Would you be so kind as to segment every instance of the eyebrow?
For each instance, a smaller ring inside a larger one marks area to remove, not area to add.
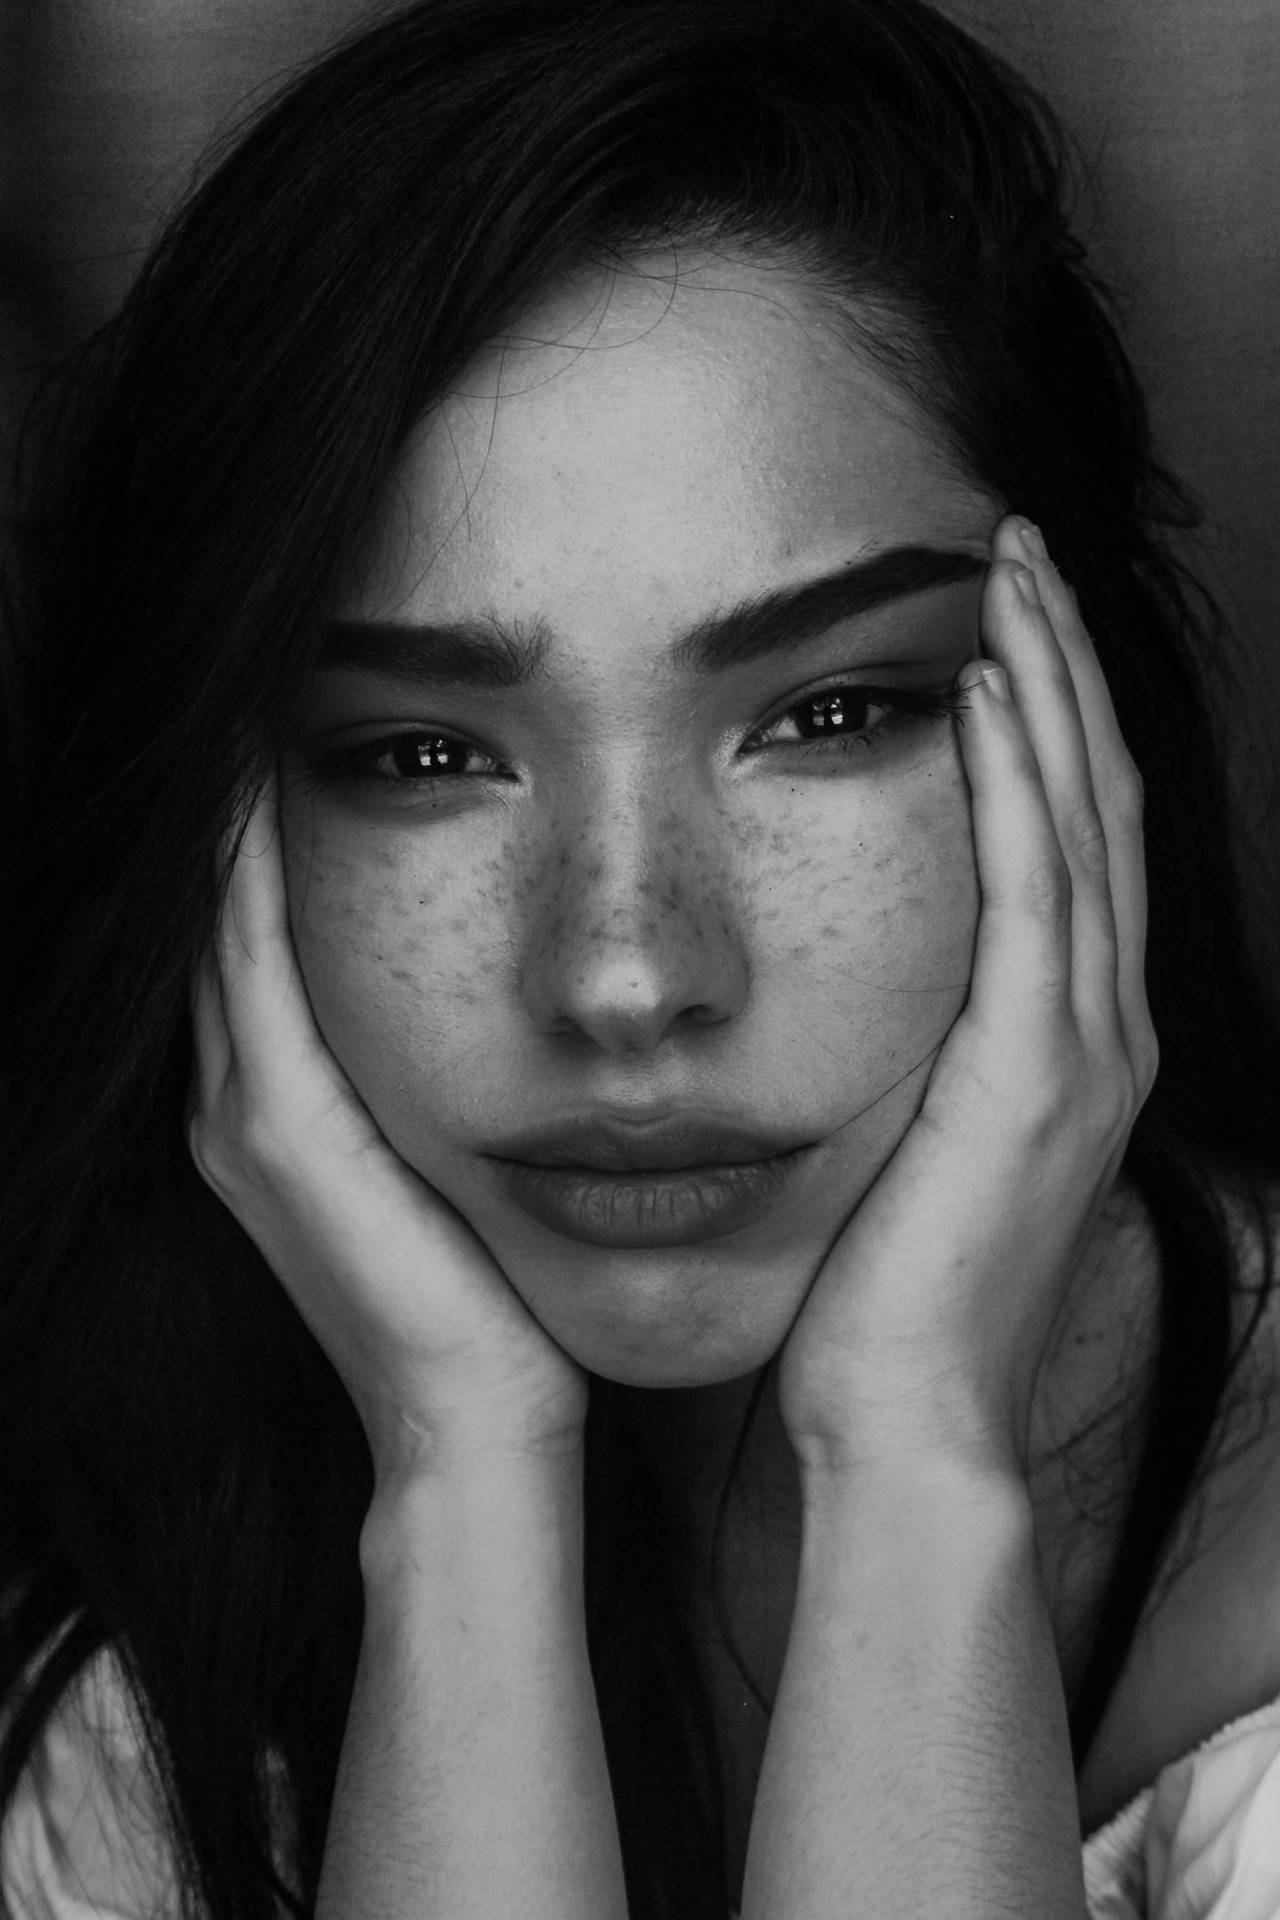
[[[674,641],[669,655],[672,665],[700,674],[719,673],[807,643],[840,622],[858,618],[927,590],[974,579],[987,571],[989,560],[969,552],[906,544],[863,558],[831,574],[750,597],[697,623]],[[509,624],[492,615],[446,624],[337,620],[329,623],[320,662],[323,669],[372,673],[426,687],[453,686],[502,691],[526,684],[539,675],[555,638],[544,622]]]

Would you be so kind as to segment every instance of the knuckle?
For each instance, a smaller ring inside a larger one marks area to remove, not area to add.
[[[1069,920],[1071,901],[1071,884],[1069,870],[1060,855],[1047,855],[1030,866],[1026,874],[1021,889],[1022,904],[1032,919],[1054,931],[1061,930]]]
[[[1108,1076],[1095,1090],[1091,1105],[1094,1129],[1104,1141],[1115,1144],[1126,1138],[1132,1126],[1139,1105],[1135,1083],[1128,1072]]]
[[[1064,1117],[1072,1103],[1062,1097],[1056,1085],[1050,1085],[1047,1076],[1027,1091],[1018,1105],[1020,1129],[1035,1154],[1048,1157],[1054,1150],[1061,1133]]]
[[[1093,1125],[1104,1138],[1120,1146],[1126,1141],[1150,1092],[1156,1065],[1154,1051],[1140,1041],[1137,1046],[1124,1048],[1117,1059],[1113,1053],[1110,1066],[1096,1075],[1090,1103]]]
[[[1142,777],[1131,756],[1125,754],[1113,774],[1110,790],[1112,803],[1120,817],[1128,822],[1140,822],[1143,816],[1145,801],[1145,789]]]
[[[206,1177],[206,1141],[203,1117],[198,1111],[188,1117],[186,1128],[186,1140],[189,1152],[199,1172]]]
[[[1065,837],[1068,849],[1083,869],[1092,874],[1105,874],[1108,869],[1108,850],[1104,826],[1099,812],[1091,799],[1079,802],[1066,823]]]
[[[1056,1153],[1065,1138],[1100,1140],[1111,1148],[1126,1139],[1143,1100],[1140,1077],[1126,1057],[1099,1060],[1084,1043],[1066,1039],[1041,1062],[1038,1074],[1025,1086],[1018,1110],[1023,1132],[1043,1153]]]
[[[270,1183],[287,1175],[292,1163],[288,1129],[281,1126],[275,1114],[263,1106],[256,1105],[243,1115],[238,1130],[238,1158],[256,1179]]]
[[[1047,1147],[1078,1111],[1080,1079],[1080,1065],[1077,1049],[1066,1038],[1060,1045],[1049,1049],[1032,1076],[1024,1080],[1018,1107],[1021,1128],[1032,1140]]]
[[[220,1130],[211,1124],[205,1114],[196,1111],[187,1124],[187,1139],[188,1149],[197,1171],[206,1184],[220,1197],[225,1199],[232,1187],[232,1171],[225,1152],[225,1141]]]
[[[1135,1049],[1134,1072],[1139,1104],[1143,1104],[1152,1092],[1158,1075],[1160,1063],[1160,1048],[1153,1029],[1148,1025]]]
[[[209,1185],[227,1202],[254,1190],[270,1186],[286,1177],[290,1164],[287,1129],[282,1128],[268,1108],[233,1096],[224,1100],[214,1113],[196,1111],[188,1125],[188,1146],[199,1172]]]
[[[1033,991],[1036,1002],[1045,1008],[1056,1008],[1060,1006],[1067,994],[1070,984],[1070,964],[1067,956],[1063,955],[1056,958],[1056,963],[1042,965],[1038,972]]]

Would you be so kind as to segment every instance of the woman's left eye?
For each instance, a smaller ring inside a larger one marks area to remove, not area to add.
[[[791,705],[775,720],[755,730],[744,744],[745,751],[771,746],[831,741],[849,747],[873,748],[916,720],[940,717],[961,711],[963,700],[952,686],[927,689],[896,689],[851,685],[841,685],[823,689]]]

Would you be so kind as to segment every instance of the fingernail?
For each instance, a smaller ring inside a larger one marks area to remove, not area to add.
[[[1034,574],[1028,569],[1018,569],[1014,576],[1015,582],[1025,602],[1034,609],[1040,610],[1042,605],[1037,582]]]
[[[989,664],[971,672],[969,678],[962,683],[965,692],[984,688],[996,698],[1007,704],[1012,702],[1006,673],[999,665]]]
[[[1033,557],[1043,560],[1048,560],[1047,548],[1040,530],[1035,524],[1028,521],[1021,521],[1019,527],[1020,538],[1024,547]]]

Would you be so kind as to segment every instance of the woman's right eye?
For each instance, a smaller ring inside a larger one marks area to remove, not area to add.
[[[461,738],[430,730],[399,733],[351,746],[322,750],[312,756],[313,770],[321,781],[343,781],[388,786],[429,783],[451,778],[502,775],[508,771],[498,761]]]

